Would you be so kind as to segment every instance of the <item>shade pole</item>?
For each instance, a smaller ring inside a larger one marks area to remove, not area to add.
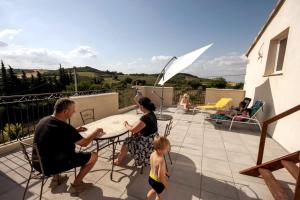
[[[155,91],[154,90],[160,79],[162,76],[162,79],[164,79],[165,73],[167,66],[174,60],[178,58],[175,56],[173,56],[166,64],[158,76],[154,84],[152,93],[159,97],[161,101],[160,112],[160,117],[162,114],[163,105],[164,97],[164,84],[162,85],[162,89],[161,96]]]

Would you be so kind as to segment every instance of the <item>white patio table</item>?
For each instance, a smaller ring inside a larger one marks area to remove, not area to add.
[[[124,123],[126,120],[130,124],[134,124],[138,122],[141,116],[142,115],[138,115],[135,113],[127,113],[125,114],[120,114],[107,117],[93,122],[85,125],[83,127],[87,128],[87,131],[81,132],[82,137],[87,137],[91,134],[98,128],[102,128],[104,132],[94,139],[96,141],[97,145],[97,152],[111,145],[112,145],[113,149],[112,158],[112,167],[110,177],[112,181],[113,177],[114,165],[115,154],[116,144],[125,141],[120,138],[125,134],[129,134],[129,131],[124,127]],[[99,141],[107,141],[104,146],[99,146]]]

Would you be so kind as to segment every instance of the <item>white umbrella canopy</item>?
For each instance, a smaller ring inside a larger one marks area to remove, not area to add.
[[[162,85],[174,76],[180,72],[187,68],[193,63],[195,62],[197,58],[198,58],[209,48],[214,44],[210,44],[201,48],[186,54],[177,58],[168,68],[165,72],[164,76],[161,79],[158,84],[161,85]]]

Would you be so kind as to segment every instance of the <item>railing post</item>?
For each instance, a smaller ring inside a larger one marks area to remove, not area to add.
[[[299,200],[300,198],[300,169],[298,169],[298,176],[296,182],[295,191],[294,200]],[[299,154],[299,158],[300,160],[300,156]]]
[[[264,150],[266,137],[267,136],[267,132],[268,124],[267,125],[264,121],[262,128],[260,140],[258,153],[257,160],[257,165],[261,164],[263,159]]]
[[[294,107],[279,114],[274,116],[274,117],[268,119],[263,122],[263,126],[262,128],[260,140],[258,153],[257,160],[257,165],[261,164],[262,163],[264,150],[266,137],[267,135],[267,131],[269,124],[270,124],[296,112],[300,110],[300,105],[298,105]]]

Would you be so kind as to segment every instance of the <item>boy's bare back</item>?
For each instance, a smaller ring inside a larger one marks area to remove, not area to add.
[[[160,177],[162,173],[164,176],[166,173],[165,161],[163,157],[163,156],[158,155],[156,151],[155,151],[151,154],[150,159],[151,172],[154,173],[152,174],[159,178],[161,178],[163,177]],[[159,172],[159,169],[163,171]]]
[[[153,148],[154,150],[150,157],[150,172],[148,182],[152,189],[151,188],[147,194],[146,200],[148,200],[155,195],[156,195],[156,199],[162,200],[162,196],[164,191],[168,186],[166,165],[165,161],[164,156],[169,150],[170,148],[170,144],[168,140],[164,137],[162,137],[156,136],[153,143]]]

